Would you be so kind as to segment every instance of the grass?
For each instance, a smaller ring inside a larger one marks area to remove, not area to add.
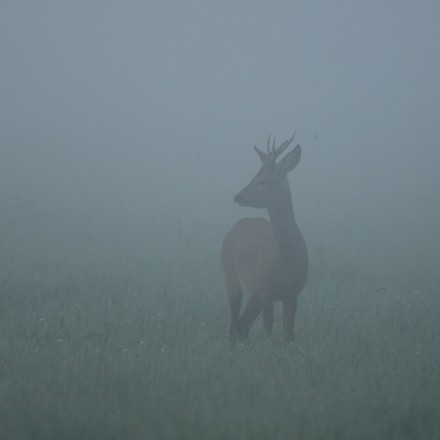
[[[51,271],[44,267],[23,271],[10,269],[1,271],[0,347],[0,439],[6,439],[377,439],[440,439],[440,299],[436,277],[416,282],[406,273],[384,279],[367,270],[361,273],[342,264],[338,267],[315,266],[300,301],[295,328],[295,343],[290,346],[283,345],[279,309],[276,317],[275,342],[266,341],[260,319],[251,333],[249,344],[230,348],[227,339],[228,316],[222,277],[217,258],[206,258],[139,264],[137,268],[93,266],[84,269]]]

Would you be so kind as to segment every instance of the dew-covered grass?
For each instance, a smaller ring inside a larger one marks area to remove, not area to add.
[[[283,342],[279,306],[277,310],[274,342],[266,339],[259,318],[248,343],[231,348],[228,342],[228,311],[218,257],[208,252],[205,258],[178,258],[129,266],[92,265],[77,269],[52,270],[45,266],[22,269],[10,266],[1,271],[0,346],[0,439],[370,439],[440,439],[440,294],[435,276],[416,281],[407,271],[380,278],[374,271],[343,263],[312,266],[309,282],[301,297],[295,327],[295,342],[287,347]]]

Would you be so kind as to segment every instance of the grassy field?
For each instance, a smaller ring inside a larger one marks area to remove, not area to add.
[[[274,343],[266,340],[259,317],[248,344],[230,348],[227,338],[228,313],[218,256],[210,253],[203,257],[110,266],[97,264],[78,269],[50,270],[43,266],[26,269],[7,267],[1,271],[0,346],[0,439],[389,439],[440,439],[440,299],[436,275],[418,281],[405,270],[383,277],[365,268],[361,271],[354,266],[313,264],[308,286],[301,296],[295,329],[295,343],[290,346],[283,345],[278,306]]]

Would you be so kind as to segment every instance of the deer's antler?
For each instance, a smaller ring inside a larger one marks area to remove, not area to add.
[[[267,154],[261,150],[255,145],[254,146],[255,150],[259,156],[262,163],[269,161],[272,163],[275,163],[277,159],[288,147],[292,142],[295,136],[296,132],[294,132],[291,138],[282,143],[277,149],[276,144],[276,137],[274,137],[272,143],[272,147],[270,144],[270,139],[271,135],[269,133],[266,147],[267,150]]]

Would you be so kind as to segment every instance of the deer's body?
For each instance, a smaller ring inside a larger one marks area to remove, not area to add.
[[[287,172],[294,168],[299,161],[300,153],[299,145],[282,159],[278,165],[276,158],[291,144],[292,138],[276,149],[274,144],[271,151],[268,144],[268,154],[263,153],[255,147],[262,161],[262,167],[250,184],[235,196],[234,200],[241,205],[267,209],[270,221],[260,218],[244,218],[237,222],[227,234],[222,245],[222,259],[231,314],[230,336],[233,342],[239,337],[246,338],[253,323],[262,309],[264,324],[268,336],[272,334],[274,301],[279,300],[283,302],[285,339],[290,342],[293,337],[293,328],[298,296],[304,287],[307,278],[308,264],[307,247],[294,218],[291,194],[287,178]],[[240,310],[244,291],[250,298],[245,310],[240,317]]]

